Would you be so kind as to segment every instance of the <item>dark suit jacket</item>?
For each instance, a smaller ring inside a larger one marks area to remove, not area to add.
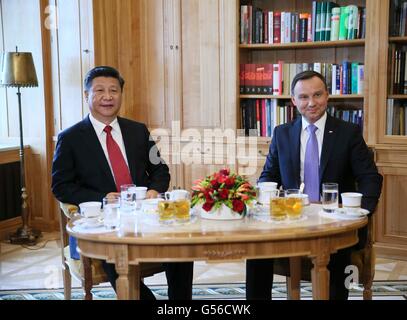
[[[339,193],[357,191],[363,194],[362,207],[372,212],[374,211],[381,193],[382,182],[383,178],[378,172],[375,164],[358,126],[332,117],[328,115],[323,139],[319,173],[321,186],[323,182],[336,182],[339,186]],[[302,127],[301,116],[295,121],[275,128],[272,141],[265,165],[258,181],[275,181],[284,188],[298,188],[300,184],[300,136]]]
[[[108,193],[117,191],[112,173],[95,131],[88,117],[60,133],[55,151],[52,170],[52,191],[57,199],[62,202],[76,204],[88,201],[100,201]],[[154,141],[150,139],[150,135],[145,125],[134,121],[118,117],[118,122],[120,126],[126,151],[127,158],[133,182],[138,186],[145,186],[160,192],[165,192],[168,188],[170,177],[168,167],[160,157]],[[154,159],[150,160],[150,154],[155,155]]]

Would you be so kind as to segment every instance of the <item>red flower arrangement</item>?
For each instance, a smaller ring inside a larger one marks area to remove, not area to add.
[[[242,177],[231,172],[227,167],[203,179],[196,180],[192,189],[193,192],[191,202],[192,207],[198,204],[202,204],[203,209],[208,212],[214,209],[220,209],[222,203],[237,213],[244,214],[246,211],[246,204],[250,204],[256,197],[256,192],[253,186]]]

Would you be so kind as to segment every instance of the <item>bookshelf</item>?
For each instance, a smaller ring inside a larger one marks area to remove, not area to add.
[[[369,135],[375,144],[376,163],[384,179],[382,194],[376,217],[376,241],[375,246],[379,254],[384,256],[400,257],[404,260],[407,256],[407,225],[405,218],[407,192],[405,185],[407,178],[407,133],[405,129],[406,121],[401,124],[402,115],[406,110],[407,101],[406,60],[406,54],[397,57],[396,52],[405,52],[407,48],[407,34],[406,30],[407,8],[407,1],[384,0],[374,9],[381,13],[377,17],[379,26],[376,38],[372,42],[374,41],[378,50],[377,63],[377,79],[373,79],[377,84],[377,90],[373,94],[375,99],[371,99],[370,107],[377,112],[377,119],[370,125],[371,129],[375,128],[376,132],[370,131]],[[405,108],[401,112],[395,108]]]
[[[310,22],[317,14],[317,8],[328,2],[291,0],[286,1],[256,0],[251,1],[239,0],[239,40],[238,51],[240,87],[238,114],[238,127],[244,129],[246,135],[256,134],[256,130],[248,132],[248,128],[257,130],[259,144],[270,140],[275,125],[290,121],[293,117],[292,112],[283,111],[283,116],[273,114],[273,110],[276,106],[290,108],[290,84],[294,75],[303,70],[311,69],[322,72],[327,77],[330,94],[330,105],[334,109],[333,114],[342,117],[344,113],[351,112],[351,116],[346,115],[346,119],[352,118],[363,126],[363,114],[365,107],[365,91],[361,85],[359,90],[350,87],[348,92],[342,85],[344,61],[348,62],[350,69],[352,62],[362,67],[361,73],[366,73],[365,66],[365,42],[366,32],[362,30],[362,22],[355,24],[360,32],[354,31],[351,39],[331,40],[326,35],[323,41],[314,41],[317,37],[316,27]],[[256,85],[250,82],[257,81],[257,85],[261,82],[258,69],[263,67],[267,70],[267,65],[271,65],[275,68],[275,64],[280,64],[279,77],[276,83],[274,69],[272,76],[263,75],[263,86],[267,86],[265,78],[269,79],[268,87],[272,86],[272,92],[265,93],[267,89],[261,94],[255,89]],[[360,21],[364,20],[363,30],[366,30],[366,11],[361,10],[366,7],[366,0],[357,0],[353,1],[336,1],[337,5],[344,8],[352,5],[358,9]],[[308,26],[307,37],[301,38],[297,33],[301,33],[299,23],[301,17],[308,17],[303,24]],[[325,18],[320,20],[331,21],[330,13],[324,13]],[[332,78],[332,73],[338,70],[338,82]],[[287,18],[293,24],[287,27]],[[348,74],[348,86],[352,85]],[[277,86],[281,86],[277,92],[273,92]],[[255,75],[250,75],[255,67]],[[331,88],[337,85],[338,91]],[[289,38],[283,36],[290,32]],[[263,117],[264,111],[268,116]]]
[[[239,43],[238,48],[238,58],[239,64],[258,64],[277,63],[281,61],[288,63],[312,63],[316,62],[338,64],[345,60],[363,63],[365,78],[363,91],[357,94],[330,94],[330,103],[339,107],[349,105],[363,111],[363,134],[368,145],[373,148],[377,166],[384,179],[382,194],[375,216],[375,247],[378,254],[382,256],[407,258],[407,222],[404,216],[407,209],[406,202],[402,200],[407,198],[406,182],[407,178],[407,136],[390,134],[386,134],[387,126],[387,103],[390,98],[401,104],[407,104],[407,91],[402,92],[391,90],[391,82],[394,77],[390,70],[394,64],[392,57],[395,48],[407,49],[407,34],[390,34],[391,24],[395,21],[391,8],[391,0],[381,1],[370,0],[360,1],[350,1],[336,1],[337,5],[344,6],[354,4],[359,7],[366,7],[366,31],[364,39],[333,41],[274,43]],[[296,12],[311,12],[313,1],[286,0],[282,1],[246,1],[240,0],[239,4],[257,6],[264,10]],[[241,104],[248,100],[265,99],[274,100],[278,103],[287,104],[291,101],[289,92],[275,95],[271,94],[266,95],[241,93],[239,84],[238,126],[242,126]],[[267,147],[272,137],[258,137],[258,169],[256,174],[260,174],[267,152]],[[237,37],[241,38],[241,28]],[[402,3],[407,1],[397,1]]]
[[[386,121],[383,129],[385,137],[381,140],[386,143],[391,142],[396,138],[396,141],[403,141],[399,139],[407,139],[407,133],[406,129],[407,119],[407,87],[407,1],[399,1],[392,0],[386,2],[387,8],[387,20],[385,24],[388,28],[387,36],[383,40],[388,46],[387,54],[384,54],[384,59],[387,59],[387,68],[386,79],[387,85],[386,92],[387,96],[386,101]]]

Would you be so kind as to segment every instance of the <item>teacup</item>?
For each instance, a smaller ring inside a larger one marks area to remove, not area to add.
[[[168,200],[176,200],[189,199],[189,193],[187,190],[177,189],[179,190],[174,190],[169,192],[165,192],[165,198]]]
[[[341,194],[342,202],[342,207],[346,209],[352,210],[356,210],[360,208],[361,206],[361,202],[363,194],[355,192],[347,192]]]
[[[79,204],[80,211],[82,216],[86,218],[92,218],[99,217],[101,214],[101,202],[93,201],[89,202],[84,202]]]
[[[143,187],[139,186],[141,187],[134,187],[133,190],[136,196],[136,200],[142,200],[146,199],[147,187]]]
[[[273,190],[276,190],[277,186],[277,183],[275,182],[260,182],[257,184],[258,192],[258,202],[260,202],[262,204],[266,204],[266,205],[270,204],[270,199],[272,196]]]

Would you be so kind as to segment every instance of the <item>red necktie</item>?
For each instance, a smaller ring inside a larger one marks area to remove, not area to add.
[[[113,138],[111,134],[112,126],[107,126],[103,129],[106,133],[106,142],[108,153],[109,158],[113,172],[115,180],[117,191],[120,192],[120,185],[131,184],[133,183],[130,172],[119,146]]]

